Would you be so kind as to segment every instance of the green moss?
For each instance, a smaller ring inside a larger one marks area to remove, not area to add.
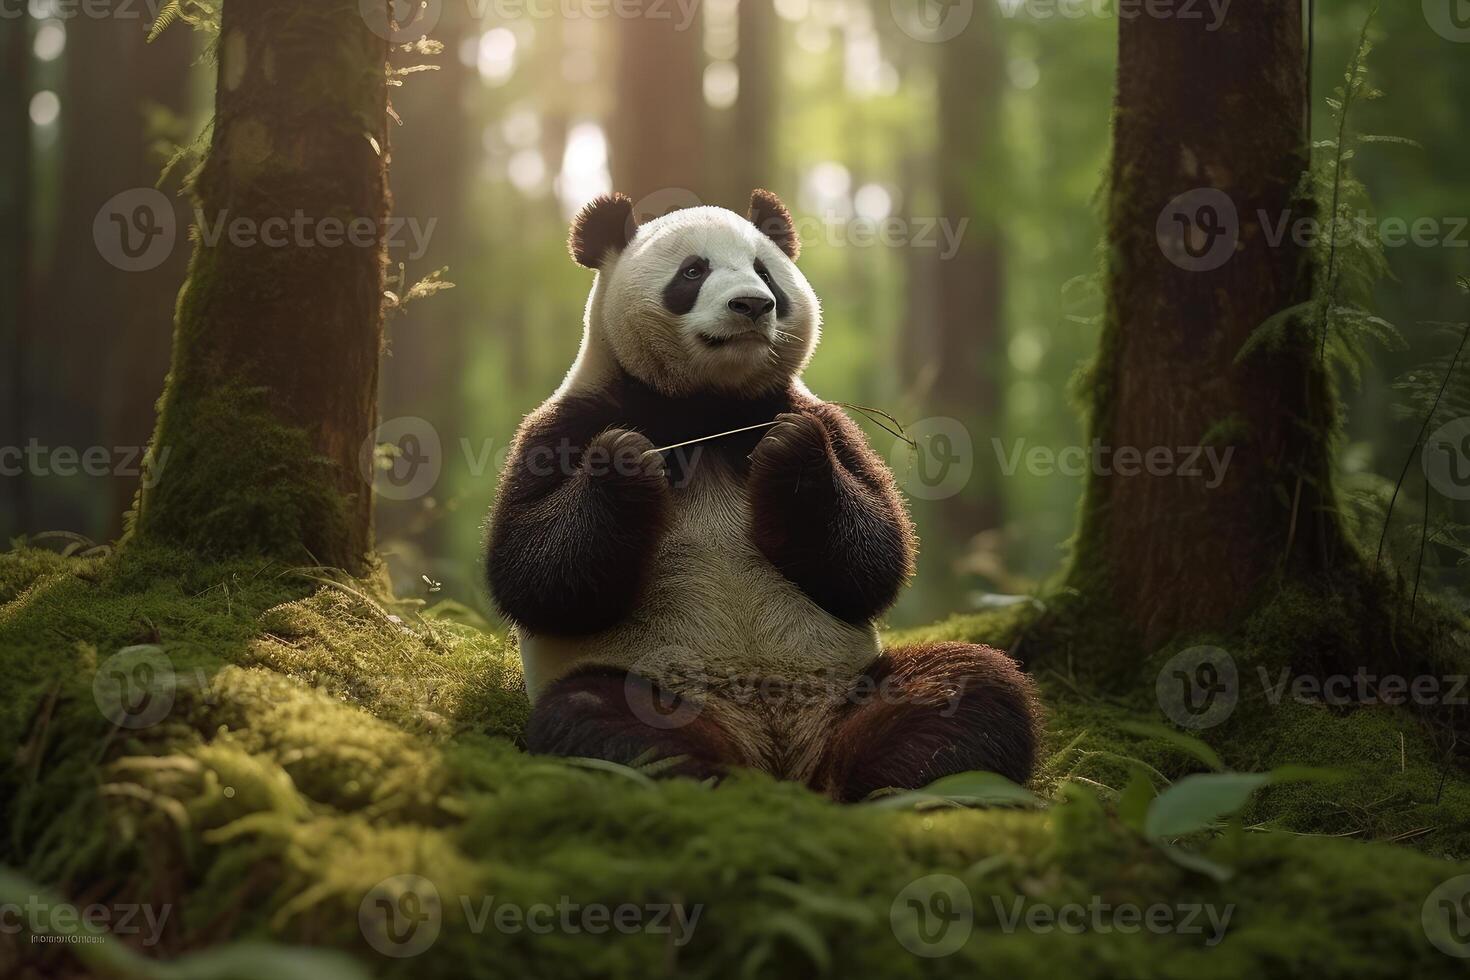
[[[517,745],[526,712],[514,650],[502,639],[389,600],[369,582],[323,582],[260,560],[207,566],[137,542],[106,561],[75,561],[27,550],[0,559],[0,737],[23,746],[20,766],[3,774],[4,860],[59,890],[172,901],[177,913],[156,956],[209,946],[228,936],[343,948],[372,975],[437,977],[857,974],[884,977],[942,975],[1227,977],[1254,973],[1395,976],[1447,969],[1452,962],[1428,944],[1418,925],[1421,905],[1436,884],[1467,869],[1431,856],[1466,853],[1451,835],[1417,835],[1409,847],[1263,831],[1229,833],[1200,845],[1236,873],[1223,884],[1179,866],[1112,817],[1109,789],[1139,759],[1174,777],[1199,766],[1165,741],[1127,735],[1121,724],[1145,711],[1148,694],[1110,691],[1068,671],[1041,640],[1045,623],[1060,637],[1058,605],[941,623],[925,635],[1036,645],[1038,676],[1050,708],[1050,760],[1034,788],[1054,801],[1046,810],[901,810],[831,804],[800,787],[742,773],[716,788],[528,756]],[[1258,768],[1288,759],[1346,767],[1356,782],[1304,790],[1273,789],[1248,819],[1297,831],[1344,832],[1338,804],[1369,798],[1388,774],[1416,795],[1432,773],[1411,733],[1408,770],[1386,774],[1376,744],[1406,716],[1365,711],[1326,720],[1302,712],[1261,716],[1248,711],[1209,738],[1234,766]],[[658,934],[505,931],[473,925],[488,897],[500,905],[682,902],[701,913],[687,945]],[[1231,906],[1225,940],[1210,947],[1201,935],[1006,929],[1015,908],[1104,903]],[[153,643],[168,655],[177,679],[173,709],[157,725],[135,731],[114,728],[92,699],[93,676],[118,648]],[[905,887],[934,872],[959,877],[973,898],[974,936],[950,956],[930,960],[905,951],[890,920]],[[358,921],[382,881],[417,874],[434,883],[443,920],[439,936],[420,956],[394,960],[370,949]],[[1465,780],[1452,773],[1441,807],[1466,812]],[[1395,835],[1399,811],[1380,805],[1371,839]],[[26,947],[60,971],[69,950]]]
[[[270,405],[270,389],[192,384],[186,374],[170,378],[162,401],[158,429],[150,451],[156,458],[156,485],[142,489],[137,514],[130,524],[133,533],[152,541],[216,555],[268,555],[306,564],[314,554],[334,554],[341,550],[332,543],[347,537],[347,503],[334,488],[330,462],[316,453],[306,432],[284,423]],[[178,343],[190,342],[182,327]]]

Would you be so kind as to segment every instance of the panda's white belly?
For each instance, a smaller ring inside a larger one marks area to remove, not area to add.
[[[688,677],[696,688],[733,679],[829,678],[838,684],[862,671],[879,653],[878,633],[871,624],[851,625],[831,616],[782,576],[751,542],[748,529],[749,511],[742,483],[718,464],[695,467],[695,479],[685,488],[675,489],[672,519],[657,552],[652,577],[641,604],[627,619],[607,631],[584,637],[560,637],[517,632],[528,690],[533,700],[545,686],[578,666],[594,664],[629,669],[675,686]]]

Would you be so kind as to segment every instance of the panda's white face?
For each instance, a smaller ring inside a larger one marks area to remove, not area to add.
[[[820,310],[816,295],[793,261],[750,221],[720,207],[697,207],[671,213],[639,227],[624,249],[602,265],[588,309],[588,341],[604,340],[623,369],[668,395],[681,396],[711,390],[734,394],[758,395],[782,388],[803,370],[819,338]]]

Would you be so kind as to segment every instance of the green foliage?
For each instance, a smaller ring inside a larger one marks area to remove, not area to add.
[[[151,26],[147,38],[149,42],[156,40],[162,33],[175,23],[181,22],[192,28],[213,35],[218,35],[223,2],[211,2],[211,0],[168,0],[159,10],[154,22]]]
[[[526,711],[514,651],[498,637],[385,595],[375,584],[253,561],[213,565],[135,543],[109,558],[76,559],[28,549],[0,558],[0,737],[22,747],[18,766],[0,776],[7,835],[2,860],[67,893],[84,881],[142,901],[171,881],[179,920],[156,953],[170,964],[88,961],[90,968],[153,978],[221,962],[219,975],[290,975],[283,964],[330,969],[276,943],[344,949],[374,976],[647,975],[672,968],[688,976],[806,976],[816,972],[916,978],[933,964],[902,949],[890,921],[896,898],[908,884],[936,872],[958,877],[972,894],[976,935],[942,964],[945,972],[1078,977],[1224,975],[1266,970],[1351,973],[1371,964],[1424,973],[1444,964],[1412,924],[1429,889],[1462,869],[1408,849],[1264,831],[1266,825],[1324,833],[1344,832],[1332,803],[1420,793],[1423,743],[1400,712],[1377,708],[1334,719],[1297,704],[1207,733],[1208,742],[1130,727],[1152,686],[1110,693],[1087,678],[1040,672],[1050,717],[1048,763],[1028,792],[978,773],[951,778],[917,795],[840,808],[799,787],[741,773],[718,787],[525,755],[517,746]],[[476,931],[459,897],[517,904],[682,902],[703,908],[691,942],[676,948],[659,936]],[[1206,947],[1198,937],[1044,933],[1004,925],[1016,903],[1056,906],[1101,895],[1108,903],[1214,903],[1239,907],[1222,943]],[[144,642],[167,651],[179,678],[174,708],[162,723],[138,731],[119,730],[99,714],[91,686],[99,665],[121,647]],[[430,878],[442,896],[443,932],[427,952],[402,962],[374,954],[357,927],[359,908],[381,881],[407,873]],[[1253,829],[1217,836],[1208,824],[1240,799],[1202,806],[1195,769],[1212,755],[1244,770],[1274,768],[1273,755],[1348,769],[1344,785],[1270,782],[1244,812]],[[1397,837],[1399,820],[1440,825],[1411,839],[1420,849],[1464,857],[1470,846],[1429,810],[1396,807],[1361,837]],[[937,626],[935,630],[994,643],[1061,613],[1064,605]],[[1408,770],[1379,771],[1378,739],[1406,730]],[[175,956],[206,944],[222,920],[246,944]],[[1465,781],[1452,775],[1443,791],[1446,814],[1467,806]],[[1033,807],[957,808],[950,801],[1003,798]],[[1155,832],[1187,833],[1189,849],[1147,833],[1151,811]],[[1121,801],[1107,783],[1132,777]],[[53,946],[58,964],[74,951]]]
[[[1306,328],[1318,347],[1320,358],[1347,376],[1355,386],[1361,384],[1362,373],[1377,348],[1401,349],[1407,345],[1396,326],[1372,312],[1374,286],[1391,275],[1381,240],[1366,217],[1372,212],[1370,194],[1351,166],[1359,144],[1413,143],[1406,139],[1355,134],[1349,127],[1350,116],[1356,104],[1381,98],[1384,94],[1369,83],[1367,59],[1373,48],[1368,34],[1377,9],[1364,21],[1356,47],[1333,97],[1326,99],[1336,134],[1313,143],[1314,157],[1295,194],[1298,200],[1314,203],[1319,210],[1315,216],[1321,232],[1312,236],[1314,280],[1311,299],[1272,315],[1251,334],[1236,358],[1241,362],[1260,349],[1278,349],[1290,343],[1297,330]]]

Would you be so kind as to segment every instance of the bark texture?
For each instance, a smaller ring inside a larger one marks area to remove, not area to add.
[[[23,446],[29,425],[29,408],[31,327],[30,318],[31,284],[31,146],[29,117],[31,41],[28,18],[0,20],[0,148],[0,172],[5,178],[0,184],[0,341],[9,352],[3,413],[4,425],[0,430],[0,446]],[[29,481],[22,476],[1,479],[3,505],[0,509],[0,531],[5,539],[31,527],[31,498]]]
[[[1305,330],[1282,349],[1236,360],[1247,339],[1268,317],[1307,298],[1310,288],[1308,256],[1287,237],[1273,245],[1266,232],[1288,212],[1304,213],[1293,192],[1307,163],[1306,85],[1300,2],[1247,1],[1233,6],[1223,27],[1209,32],[1199,20],[1141,17],[1121,20],[1109,228],[1108,317],[1092,384],[1091,434],[1104,451],[1089,480],[1072,579],[1085,593],[1112,604],[1154,646],[1183,630],[1204,630],[1226,623],[1249,606],[1278,569],[1303,572],[1329,566],[1343,547],[1331,497],[1329,447],[1334,398]],[[1188,448],[1208,444],[1231,455],[1221,484],[1184,472]]]
[[[370,457],[381,341],[387,187],[386,39],[370,27],[353,1],[229,0],[222,15],[215,125],[209,155],[196,183],[198,205],[213,227],[200,236],[178,312],[172,366],[153,443],[157,484],[142,494],[137,532],[214,553],[253,551],[360,571],[372,544]]]
[[[703,68],[700,21],[696,15],[686,24],[678,7],[647,0],[637,5],[639,13],[614,19],[619,38],[610,152],[614,188],[640,203],[660,191],[646,203],[653,210],[640,212],[640,219],[661,214],[670,206],[691,205],[690,193],[706,201],[709,190],[705,188]]]

